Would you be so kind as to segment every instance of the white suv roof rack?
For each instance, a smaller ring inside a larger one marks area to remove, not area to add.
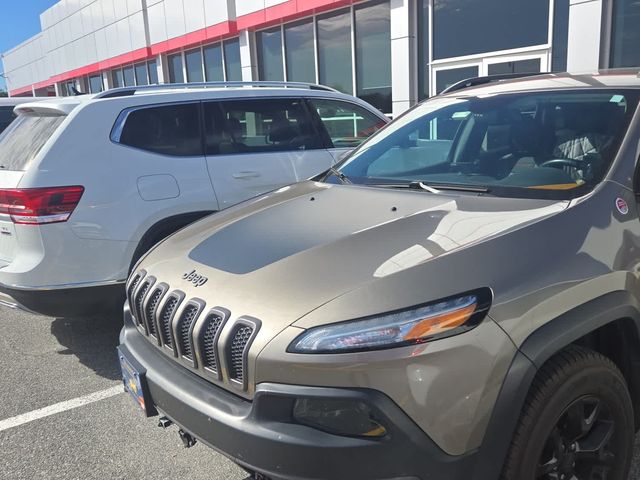
[[[129,96],[141,91],[152,91],[191,88],[195,89],[200,88],[219,88],[242,87],[258,87],[267,88],[271,87],[288,88],[306,88],[312,90],[319,90],[339,92],[331,87],[311,83],[301,82],[267,81],[231,81],[223,82],[218,82],[175,83],[167,84],[160,84],[115,88],[96,94],[94,98],[99,99]]]

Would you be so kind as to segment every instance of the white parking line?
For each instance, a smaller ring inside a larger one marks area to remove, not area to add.
[[[0,421],[0,432],[12,428],[43,418],[59,413],[80,407],[105,399],[109,398],[124,392],[122,384],[111,388],[66,401],[58,403],[36,410],[19,415]]]

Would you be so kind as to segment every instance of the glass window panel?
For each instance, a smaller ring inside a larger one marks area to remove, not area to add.
[[[97,75],[95,76],[90,76],[89,79],[90,92],[93,93],[97,93],[102,91],[103,89],[103,84],[102,77],[101,75]]]
[[[26,170],[29,164],[36,156],[47,141],[66,118],[66,116],[49,116],[21,115],[0,134],[0,167],[4,170]]]
[[[203,49],[206,78],[207,81],[224,81],[224,75],[222,55],[222,48],[220,44],[208,46]]]
[[[151,84],[159,84],[158,77],[157,64],[156,60],[152,60],[148,62],[149,82]]]
[[[183,67],[182,60],[182,54],[178,53],[167,57],[168,68],[169,72],[169,83],[184,83]]]
[[[356,72],[357,84],[357,96],[368,102],[385,113],[392,113],[391,62],[390,6],[387,1],[380,3],[355,9]]]
[[[149,85],[147,67],[146,63],[142,63],[135,66],[135,70],[136,84],[139,85]]]
[[[316,73],[315,62],[313,22],[309,21],[303,23],[285,26],[284,30],[285,34],[287,77],[289,81],[294,81],[316,83]]]
[[[0,107],[0,133],[16,118],[13,112],[13,106],[8,107]]]
[[[418,96],[420,100],[430,97],[429,86],[429,69],[430,53],[429,49],[430,35],[429,10],[429,0],[419,0],[418,5],[418,66],[419,88]]]
[[[200,130],[199,111],[198,104],[177,104],[157,107],[138,109],[129,113],[120,138],[120,143],[145,150],[166,155],[179,156],[193,156],[202,155],[202,144]]]
[[[346,93],[353,94],[353,85],[351,27],[351,13],[347,12],[319,18],[317,23],[318,37],[319,75],[321,84],[327,85]]]
[[[636,0],[617,0],[614,5],[612,32],[611,61],[611,67],[615,68],[640,66],[640,3]]]
[[[124,69],[123,67],[123,72],[124,82],[125,86],[135,86],[135,77],[134,68],[132,67],[125,67]]]
[[[224,52],[227,81],[242,81],[242,74],[239,39],[235,39],[224,42]]]
[[[566,71],[567,67],[568,30],[569,20],[569,4],[570,0],[554,0],[554,7],[553,43],[552,48],[552,71],[559,72]]]
[[[357,105],[346,102],[324,99],[309,99],[309,102],[318,114],[332,142],[334,148],[354,148],[386,124],[386,122],[367,110]]]
[[[488,66],[488,74],[493,75],[517,73],[531,73],[540,72],[541,63],[539,58],[532,59],[509,62],[505,62],[490,64]]]
[[[202,57],[200,49],[196,49],[185,52],[185,58],[187,74],[187,82],[203,82],[204,78],[202,61]]]
[[[292,151],[324,148],[321,137],[316,133],[301,100],[295,99],[264,99],[260,100],[243,100],[223,102],[220,110],[218,101],[204,104],[206,155],[213,155]]]
[[[256,33],[256,40],[258,57],[259,79],[269,81],[284,81],[282,47],[282,36],[280,27],[273,29]]]
[[[124,82],[123,73],[121,69],[117,69],[112,71],[112,77],[114,88],[122,87],[124,86]]]
[[[440,93],[445,89],[454,84],[465,79],[479,76],[479,67],[475,66],[465,67],[436,71],[436,93]]]
[[[549,0],[434,0],[433,45],[433,54],[435,59],[440,59],[543,44],[548,43]]]

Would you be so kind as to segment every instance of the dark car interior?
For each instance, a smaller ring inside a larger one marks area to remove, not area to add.
[[[635,108],[626,96],[612,93],[564,93],[520,94],[485,99],[471,98],[437,110],[411,122],[354,158],[341,170],[348,176],[383,179],[397,179],[439,182],[553,189],[571,189],[586,184],[595,184],[603,177],[612,161]]]

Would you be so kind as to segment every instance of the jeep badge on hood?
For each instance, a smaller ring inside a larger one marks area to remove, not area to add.
[[[192,270],[191,272],[183,273],[182,278],[192,283],[197,287],[204,285],[208,280],[208,278],[204,276],[200,275],[196,273],[196,270]]]

